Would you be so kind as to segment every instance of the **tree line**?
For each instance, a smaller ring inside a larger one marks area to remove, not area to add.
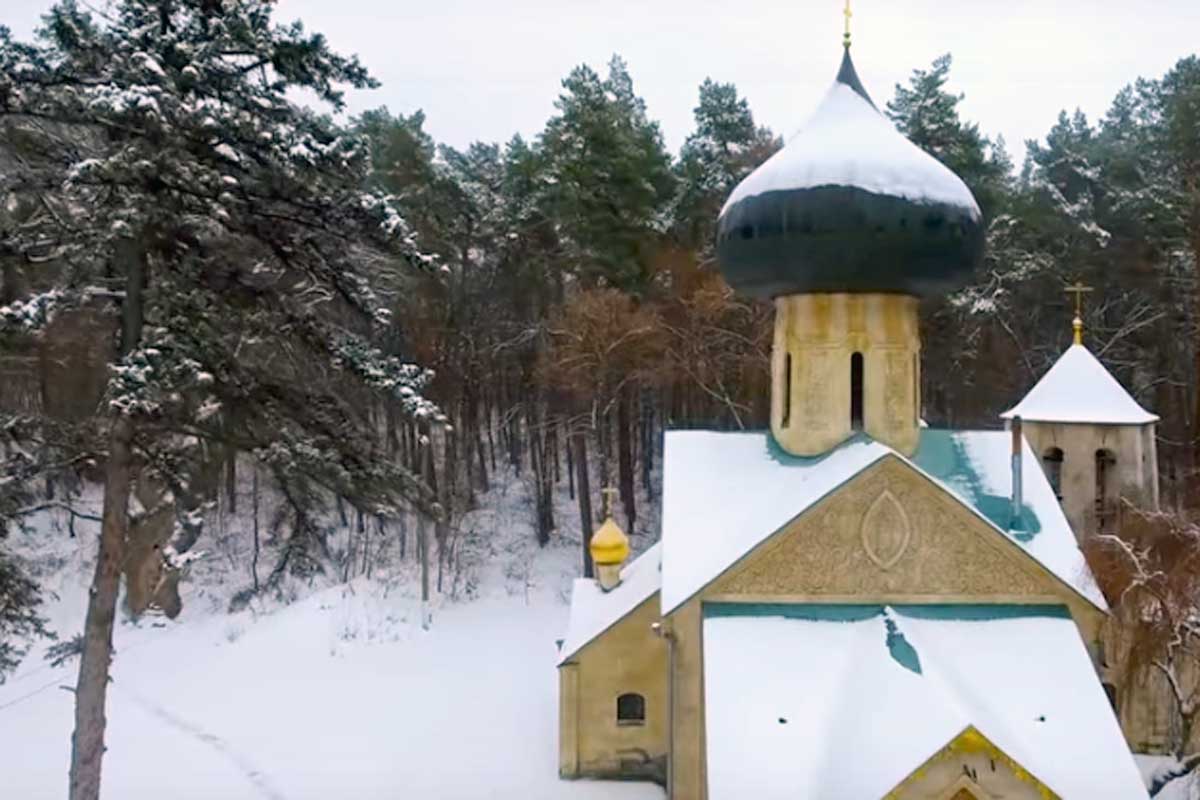
[[[0,27],[0,449],[0,532],[20,527],[35,511],[58,507],[76,519],[70,499],[84,480],[104,486],[101,549],[82,648],[71,797],[78,800],[98,794],[105,688],[119,583],[135,586],[130,613],[177,603],[174,587],[215,497],[235,498],[239,469],[268,481],[281,498],[281,541],[262,591],[274,576],[330,571],[340,566],[320,519],[334,509],[384,521],[416,512],[441,557],[456,523],[501,476],[522,475],[533,489],[532,523],[542,545],[564,526],[552,499],[563,484],[577,504],[583,574],[591,574],[586,540],[601,515],[601,488],[614,485],[626,528],[647,533],[663,430],[670,427],[763,428],[769,408],[770,303],[735,297],[721,279],[712,253],[716,217],[733,187],[781,146],[733,85],[707,80],[699,87],[693,130],[672,154],[619,56],[601,72],[581,65],[564,78],[554,113],[537,137],[458,149],[433,141],[422,116],[377,109],[339,123],[343,88],[375,85],[361,63],[333,52],[322,37],[273,20],[270,1],[122,0],[101,16],[66,0],[49,11],[37,42],[18,42]],[[1001,141],[961,117],[946,55],[897,88],[885,111],[904,134],[962,176],[981,203],[988,229],[988,260],[970,286],[923,309],[923,412],[931,425],[992,427],[1070,341],[1065,283],[1082,280],[1100,290],[1086,312],[1090,346],[1143,403],[1159,413],[1164,497],[1177,506],[1193,503],[1200,434],[1196,269],[1200,259],[1200,58],[1186,57],[1163,77],[1131,83],[1098,122],[1065,112],[1017,170]],[[0,542],[0,668],[14,664],[24,637],[42,632],[36,587]],[[288,98],[297,87],[313,93],[323,108],[300,108]]]

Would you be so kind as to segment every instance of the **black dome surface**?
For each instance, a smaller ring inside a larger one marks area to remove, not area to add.
[[[965,282],[982,258],[984,238],[980,211],[969,190],[951,171],[903,137],[875,108],[856,73],[847,50],[836,81],[806,126],[781,150],[749,176],[733,191],[718,220],[717,253],[723,275],[732,288],[750,295],[765,296],[815,292],[884,292],[925,296],[951,290]]]

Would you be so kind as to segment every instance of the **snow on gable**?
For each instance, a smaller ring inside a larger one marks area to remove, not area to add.
[[[919,447],[912,460],[917,468],[961,499],[971,508],[1014,541],[1051,573],[1097,608],[1106,609],[1107,605],[1078,546],[1077,540],[1057,498],[1028,443],[1023,441],[1023,506],[1020,519],[1013,520],[1011,501],[1012,480],[1011,459],[1011,435],[1004,431],[955,431],[922,429]]]
[[[567,631],[560,650],[558,664],[561,665],[577,654],[583,647],[599,636],[653,595],[659,589],[661,581],[662,542],[655,544],[626,566],[621,573],[621,583],[608,592],[603,591],[596,580],[584,578],[574,580]]]
[[[1141,407],[1101,363],[1085,346],[1076,344],[1070,347],[1015,407],[1001,415],[1005,420],[1018,416],[1028,421],[1128,425],[1139,425],[1157,421],[1158,417]]]
[[[662,611],[667,615],[812,505],[882,458],[890,454],[910,465],[1024,550],[1063,583],[1099,609],[1106,607],[1059,504],[1027,444],[1025,450],[1024,505],[1020,520],[1011,520],[1010,436],[1002,431],[956,432],[923,428],[917,453],[911,460],[866,437],[853,439],[821,457],[799,458],[784,453],[768,433],[722,433],[702,431],[673,431],[666,434],[662,515]]]
[[[703,632],[709,796],[713,800],[742,797],[750,785],[762,799],[805,798],[882,797],[970,726],[1062,797],[1102,800],[1141,796],[1141,779],[1073,622],[1059,607],[983,606],[762,606],[738,604],[706,606]],[[912,652],[898,657],[896,650],[900,641]]]
[[[722,210],[722,214],[742,199],[770,192],[826,186],[848,186],[879,194],[903,197],[916,202],[945,203],[979,211],[973,196],[963,182],[942,164],[901,135],[889,121],[848,85],[836,81],[811,117],[787,144],[734,190]]]
[[[670,431],[665,437],[662,512],[662,606],[664,615],[674,610],[751,550],[831,491],[893,451],[865,437],[852,440],[822,456],[804,459],[785,454],[767,433],[728,433],[705,431]]]

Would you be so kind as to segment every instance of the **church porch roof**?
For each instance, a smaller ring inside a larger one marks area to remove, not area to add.
[[[575,656],[581,649],[651,597],[659,590],[661,582],[661,543],[656,543],[622,569],[620,583],[610,591],[604,591],[595,579],[579,578],[574,581],[567,630],[560,649],[558,662],[560,666]]]
[[[1018,606],[852,606],[705,604],[704,636],[708,795],[713,800],[742,797],[750,786],[759,798],[807,798],[883,797],[964,731],[974,729],[1061,798],[1131,798],[1145,793],[1137,770],[1074,624],[1063,608]]]

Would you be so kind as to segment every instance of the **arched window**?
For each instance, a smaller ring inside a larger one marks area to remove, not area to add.
[[[1112,451],[1105,449],[1098,449],[1095,454],[1095,500],[1096,522],[1098,530],[1107,532],[1114,520],[1116,493],[1115,487],[1116,477],[1116,457]]]
[[[785,428],[789,427],[792,398],[792,357],[791,353],[786,353],[784,357],[784,362],[782,396],[782,402],[781,427]]]
[[[1043,454],[1044,471],[1057,498],[1061,501],[1063,496],[1061,485],[1064,454],[1060,448],[1050,447]]]
[[[851,402],[850,413],[852,429],[856,431],[864,430],[864,359],[862,354],[857,352],[852,355],[851,362]]]
[[[645,721],[645,700],[642,695],[635,693],[624,693],[617,698],[617,725],[643,725]]]

